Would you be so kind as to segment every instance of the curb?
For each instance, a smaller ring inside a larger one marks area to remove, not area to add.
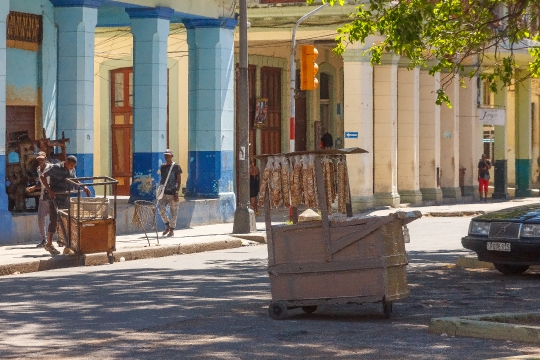
[[[489,262],[479,261],[476,256],[472,255],[459,255],[455,266],[468,269],[489,269],[487,270],[495,269],[493,264]],[[533,265],[529,267],[529,271],[530,270],[540,271],[540,265]]]
[[[232,237],[238,238],[246,240],[254,241],[262,244],[266,244],[267,242],[266,236],[266,232],[258,232],[260,233],[240,234],[231,234]]]
[[[491,263],[487,262],[479,261],[476,256],[469,255],[463,256],[465,255],[459,255],[456,264],[457,267],[473,269],[494,269],[494,265]]]
[[[428,332],[448,336],[469,337],[506,340],[531,343],[540,343],[540,327],[532,325],[523,325],[510,322],[520,320],[524,322],[537,322],[540,317],[540,313],[498,313],[473,316],[453,317],[447,317],[431,319]]]
[[[232,237],[228,239],[209,242],[181,245],[164,246],[125,251],[114,252],[114,261],[119,262],[122,257],[127,261],[152,258],[156,258],[175,255],[180,255],[219,250],[237,248],[242,246],[242,240]],[[100,253],[98,254],[93,254],[74,256],[57,255],[47,260],[41,260],[24,263],[0,265],[0,276],[19,274],[73,267],[102,265],[109,264],[109,259],[106,253]]]

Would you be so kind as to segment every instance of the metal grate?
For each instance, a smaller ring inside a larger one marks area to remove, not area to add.
[[[520,223],[502,222],[494,222],[490,224],[489,238],[500,239],[518,239],[521,225]]]

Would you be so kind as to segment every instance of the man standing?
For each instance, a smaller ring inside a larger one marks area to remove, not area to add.
[[[478,164],[478,175],[479,189],[480,199],[482,199],[482,194],[484,191],[484,200],[487,201],[488,189],[490,177],[489,169],[491,169],[491,162],[486,159],[486,155],[482,153],[482,157]]]
[[[76,177],[75,167],[77,163],[77,158],[71,155],[66,158],[66,161],[55,164],[43,172],[40,179],[46,190],[49,198],[49,208],[50,220],[47,237],[47,242],[44,248],[52,254],[57,254],[59,253],[52,244],[52,236],[56,233],[58,217],[57,209],[65,209],[69,208],[69,203],[71,184],[66,180],[68,179]],[[91,194],[88,188],[86,186],[82,189],[88,197]],[[48,177],[50,181],[46,181]]]
[[[180,190],[181,182],[181,176],[182,170],[179,165],[172,162],[173,154],[172,150],[168,149],[164,152],[165,163],[161,165],[160,172],[161,177],[160,184],[165,186],[164,195],[158,202],[160,215],[166,226],[162,236],[174,237],[174,229],[176,225],[177,215],[179,203],[179,198],[178,191]],[[169,206],[170,217],[167,216],[166,209]]]
[[[45,187],[42,182],[41,175],[52,166],[47,160],[45,152],[39,151],[36,160],[38,163],[37,172],[40,183],[40,185],[36,185],[26,188],[27,192],[32,192],[40,186],[40,193],[38,209],[38,225],[39,231],[41,238],[42,242],[36,246],[38,247],[44,247],[46,243],[46,237],[45,224],[47,215],[50,219],[49,204],[49,197],[45,191]]]

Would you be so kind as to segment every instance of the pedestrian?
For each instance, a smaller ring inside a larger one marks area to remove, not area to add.
[[[178,191],[180,191],[182,170],[180,166],[172,161],[174,155],[172,150],[168,149],[164,152],[164,155],[166,162],[160,166],[160,171],[161,179],[160,184],[165,186],[163,197],[158,200],[159,212],[162,219],[166,226],[165,230],[163,232],[163,236],[171,237],[174,236],[174,230],[176,225],[177,215],[179,204],[179,198]],[[166,208],[169,207],[170,217],[167,216]]]
[[[255,159],[251,159],[249,172],[250,178],[250,200],[251,206],[255,213],[255,216],[258,216],[258,204],[257,206],[258,201],[257,197],[259,192],[260,182],[260,172],[258,167],[256,166]]]
[[[321,149],[331,149],[333,146],[333,138],[331,134],[325,129],[323,129],[324,133],[322,137],[321,136],[321,141],[320,145]]]
[[[482,199],[482,195],[484,192],[484,200],[487,201],[488,189],[489,184],[490,176],[489,170],[491,169],[491,164],[489,160],[487,160],[486,155],[482,153],[482,157],[478,164],[478,176],[479,188],[480,200]]]
[[[28,192],[33,192],[39,188],[40,192],[38,208],[38,227],[41,239],[41,241],[36,247],[44,247],[46,243],[46,219],[48,215],[50,220],[49,201],[49,197],[45,190],[45,187],[42,182],[41,175],[53,165],[49,163],[45,152],[39,151],[36,160],[38,162],[37,171],[38,176],[39,180],[39,184],[29,187],[25,190]]]
[[[59,254],[52,244],[52,239],[57,230],[58,216],[57,209],[69,209],[69,204],[71,184],[66,180],[76,178],[76,173],[75,169],[77,162],[77,157],[70,155],[62,162],[52,165],[41,174],[40,179],[41,183],[45,188],[49,201],[49,212],[50,222],[48,227],[47,240],[44,248],[52,254]],[[87,197],[91,195],[90,190],[84,185],[83,190]],[[58,240],[57,242],[59,246],[64,246]]]

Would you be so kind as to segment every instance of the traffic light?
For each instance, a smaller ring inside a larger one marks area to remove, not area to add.
[[[301,65],[300,74],[300,90],[314,90],[318,88],[318,81],[316,75],[318,72],[318,66],[315,62],[318,56],[318,52],[316,48],[312,45],[301,45],[301,57],[300,61]]]

